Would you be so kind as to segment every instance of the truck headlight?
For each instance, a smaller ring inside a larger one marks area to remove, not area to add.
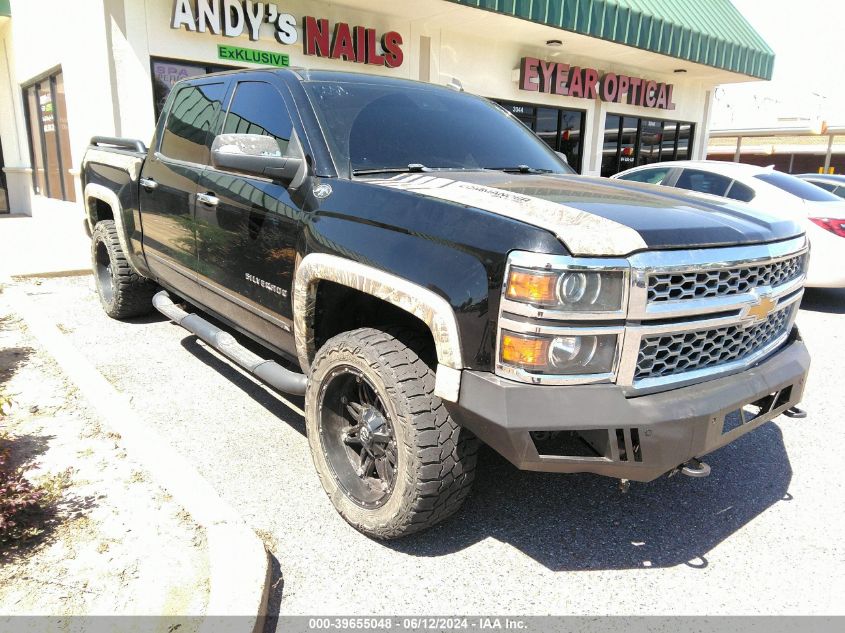
[[[499,359],[502,364],[533,373],[559,375],[602,374],[612,372],[615,359],[618,335],[614,334],[553,336],[526,334],[503,330],[501,334]]]
[[[509,271],[505,295],[510,300],[551,309],[572,312],[616,312],[621,310],[625,292],[625,276],[623,271],[604,271],[572,270],[539,271],[512,266]]]

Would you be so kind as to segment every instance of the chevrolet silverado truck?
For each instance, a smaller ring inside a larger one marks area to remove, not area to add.
[[[317,472],[333,506],[353,527],[376,538],[395,538],[426,528],[455,513],[474,482],[478,445],[483,441],[520,469],[561,473],[587,472],[617,478],[623,485],[677,472],[703,477],[710,468],[699,459],[797,405],[805,385],[810,358],[795,326],[808,260],[808,243],[798,224],[726,201],[648,185],[579,176],[518,120],[488,100],[445,87],[354,73],[287,69],[221,73],[179,82],[169,94],[150,146],[134,139],[95,137],[83,160],[84,201],[92,235],[92,261],[99,298],[108,316],[123,320],[156,309],[283,394],[303,395],[308,442]]]

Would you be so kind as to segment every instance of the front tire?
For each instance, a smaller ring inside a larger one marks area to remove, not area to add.
[[[404,329],[386,333],[369,327],[336,335],[322,347],[314,360],[306,394],[306,428],[313,460],[323,486],[336,509],[346,521],[361,532],[378,539],[393,539],[426,529],[450,516],[459,509],[469,492],[474,478],[478,440],[454,422],[439,397],[434,395],[435,372],[414,351],[413,333]]]
[[[152,311],[152,297],[157,288],[155,283],[137,274],[127,259],[121,247],[114,220],[104,220],[96,225],[92,234],[91,250],[92,264],[97,290],[103,309],[111,318],[120,319],[144,315]]]

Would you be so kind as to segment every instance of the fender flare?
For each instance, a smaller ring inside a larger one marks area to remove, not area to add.
[[[139,270],[131,251],[128,242],[128,238],[123,221],[123,209],[118,197],[113,191],[102,185],[93,183],[89,183],[84,187],[83,197],[85,201],[86,218],[92,233],[94,229],[94,225],[91,218],[91,213],[90,200],[98,200],[103,202],[111,207],[112,213],[116,226],[119,242],[124,254],[137,273]]]
[[[463,364],[458,326],[452,307],[443,297],[417,284],[379,269],[348,259],[329,254],[313,253],[303,258],[296,270],[293,299],[294,331],[297,354],[302,370],[307,373],[316,352],[313,329],[317,284],[321,280],[329,281],[352,288],[387,302],[409,313],[423,321],[431,331],[436,348],[438,364],[436,374],[435,394],[446,400],[456,402],[459,396],[461,372]]]

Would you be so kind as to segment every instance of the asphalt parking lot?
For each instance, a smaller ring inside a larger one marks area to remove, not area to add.
[[[635,484],[623,495],[615,481],[591,475],[554,475],[519,471],[489,450],[483,451],[474,493],[456,517],[425,533],[392,543],[375,542],[353,531],[335,512],[321,488],[310,460],[299,399],[286,402],[237,370],[182,329],[156,316],[129,322],[112,321],[102,313],[89,276],[21,282],[31,299],[166,438],[184,454],[264,539],[278,563],[273,603],[283,614],[403,615],[458,614],[842,614],[841,587],[845,585],[845,546],[839,535],[845,520],[845,482],[838,453],[845,410],[842,381],[845,352],[845,291],[813,291],[806,297],[798,320],[814,359],[804,404],[810,415],[804,420],[781,417],[708,457],[713,472],[707,479],[663,478],[647,484]]]

